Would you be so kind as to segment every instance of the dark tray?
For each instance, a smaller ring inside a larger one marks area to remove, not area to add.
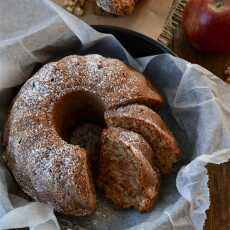
[[[128,29],[114,26],[102,25],[93,25],[92,27],[98,31],[104,33],[109,33],[114,35],[127,50],[133,57],[139,57],[153,55],[165,53],[169,53],[173,55],[175,55],[170,49],[162,45],[161,43],[142,34]]]

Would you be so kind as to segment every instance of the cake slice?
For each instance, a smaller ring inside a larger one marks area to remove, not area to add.
[[[121,208],[129,208],[133,207],[137,209],[141,212],[148,211],[153,207],[159,192],[160,182],[159,174],[157,169],[152,167],[149,161],[151,161],[152,152],[151,148],[145,140],[137,133],[119,128],[108,128],[103,131],[102,136],[102,142],[100,156],[100,164],[98,182],[98,186],[104,190],[106,197],[110,199],[117,206]]]
[[[181,151],[177,145],[175,138],[171,132],[167,127],[159,115],[155,112],[146,106],[137,104],[134,104],[122,107],[121,107],[116,110],[105,112],[105,119],[108,126],[119,127],[136,132],[142,135],[152,148],[154,154],[156,165],[160,170],[162,174],[168,175],[173,171],[173,167],[175,163],[181,155]]]

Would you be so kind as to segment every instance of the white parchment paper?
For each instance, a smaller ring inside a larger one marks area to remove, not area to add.
[[[166,99],[167,105],[162,109],[161,114],[163,118],[174,133],[183,151],[183,157],[178,164],[178,172],[171,176],[162,179],[162,186],[160,196],[156,206],[150,213],[141,214],[133,210],[117,210],[99,194],[97,211],[91,217],[67,217],[54,214],[52,207],[38,202],[30,202],[18,194],[16,185],[2,160],[0,166],[0,229],[8,229],[26,227],[38,230],[42,229],[53,230],[60,229],[60,225],[65,229],[99,229],[166,230],[170,229],[183,230],[202,229],[206,216],[205,212],[209,206],[208,176],[205,166],[208,162],[219,164],[229,160],[230,156],[230,87],[202,67],[189,63],[184,60],[165,54],[148,57],[141,57],[134,60],[113,36],[99,33],[77,18],[69,14],[49,0],[9,0],[0,2],[0,134],[3,135],[3,129],[9,106],[15,91],[15,87],[22,84],[31,76],[35,65],[70,54],[82,54],[97,53],[102,55],[121,59],[146,75],[160,90]],[[4,147],[0,145],[0,155],[4,151]]]

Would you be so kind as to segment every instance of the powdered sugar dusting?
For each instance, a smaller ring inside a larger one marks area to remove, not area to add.
[[[112,14],[119,15],[124,15],[128,14],[128,15],[132,13],[134,9],[136,0],[96,0],[97,5],[105,11]]]
[[[143,76],[132,70],[120,61],[113,59],[108,59],[98,55],[79,56],[73,55],[56,62],[48,64],[43,67],[30,79],[24,84],[14,102],[8,122],[9,126],[9,133],[7,151],[7,162],[13,173],[17,181],[25,192],[37,200],[51,204],[58,211],[74,215],[83,215],[88,214],[94,210],[95,206],[95,198],[94,187],[92,185],[86,158],[86,151],[78,146],[68,144],[60,138],[53,122],[53,109],[57,102],[66,94],[72,92],[81,91],[88,92],[100,98],[105,110],[112,109],[124,104],[129,104],[137,101],[153,104],[158,104],[162,102],[162,99],[158,93],[150,90]]]

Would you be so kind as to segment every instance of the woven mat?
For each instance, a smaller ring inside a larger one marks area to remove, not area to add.
[[[159,41],[163,44],[167,46],[169,46],[172,41],[174,31],[179,25],[181,21],[185,5],[187,4],[188,0],[174,0],[172,4],[171,8],[165,23],[162,33],[159,35],[158,40]]]

